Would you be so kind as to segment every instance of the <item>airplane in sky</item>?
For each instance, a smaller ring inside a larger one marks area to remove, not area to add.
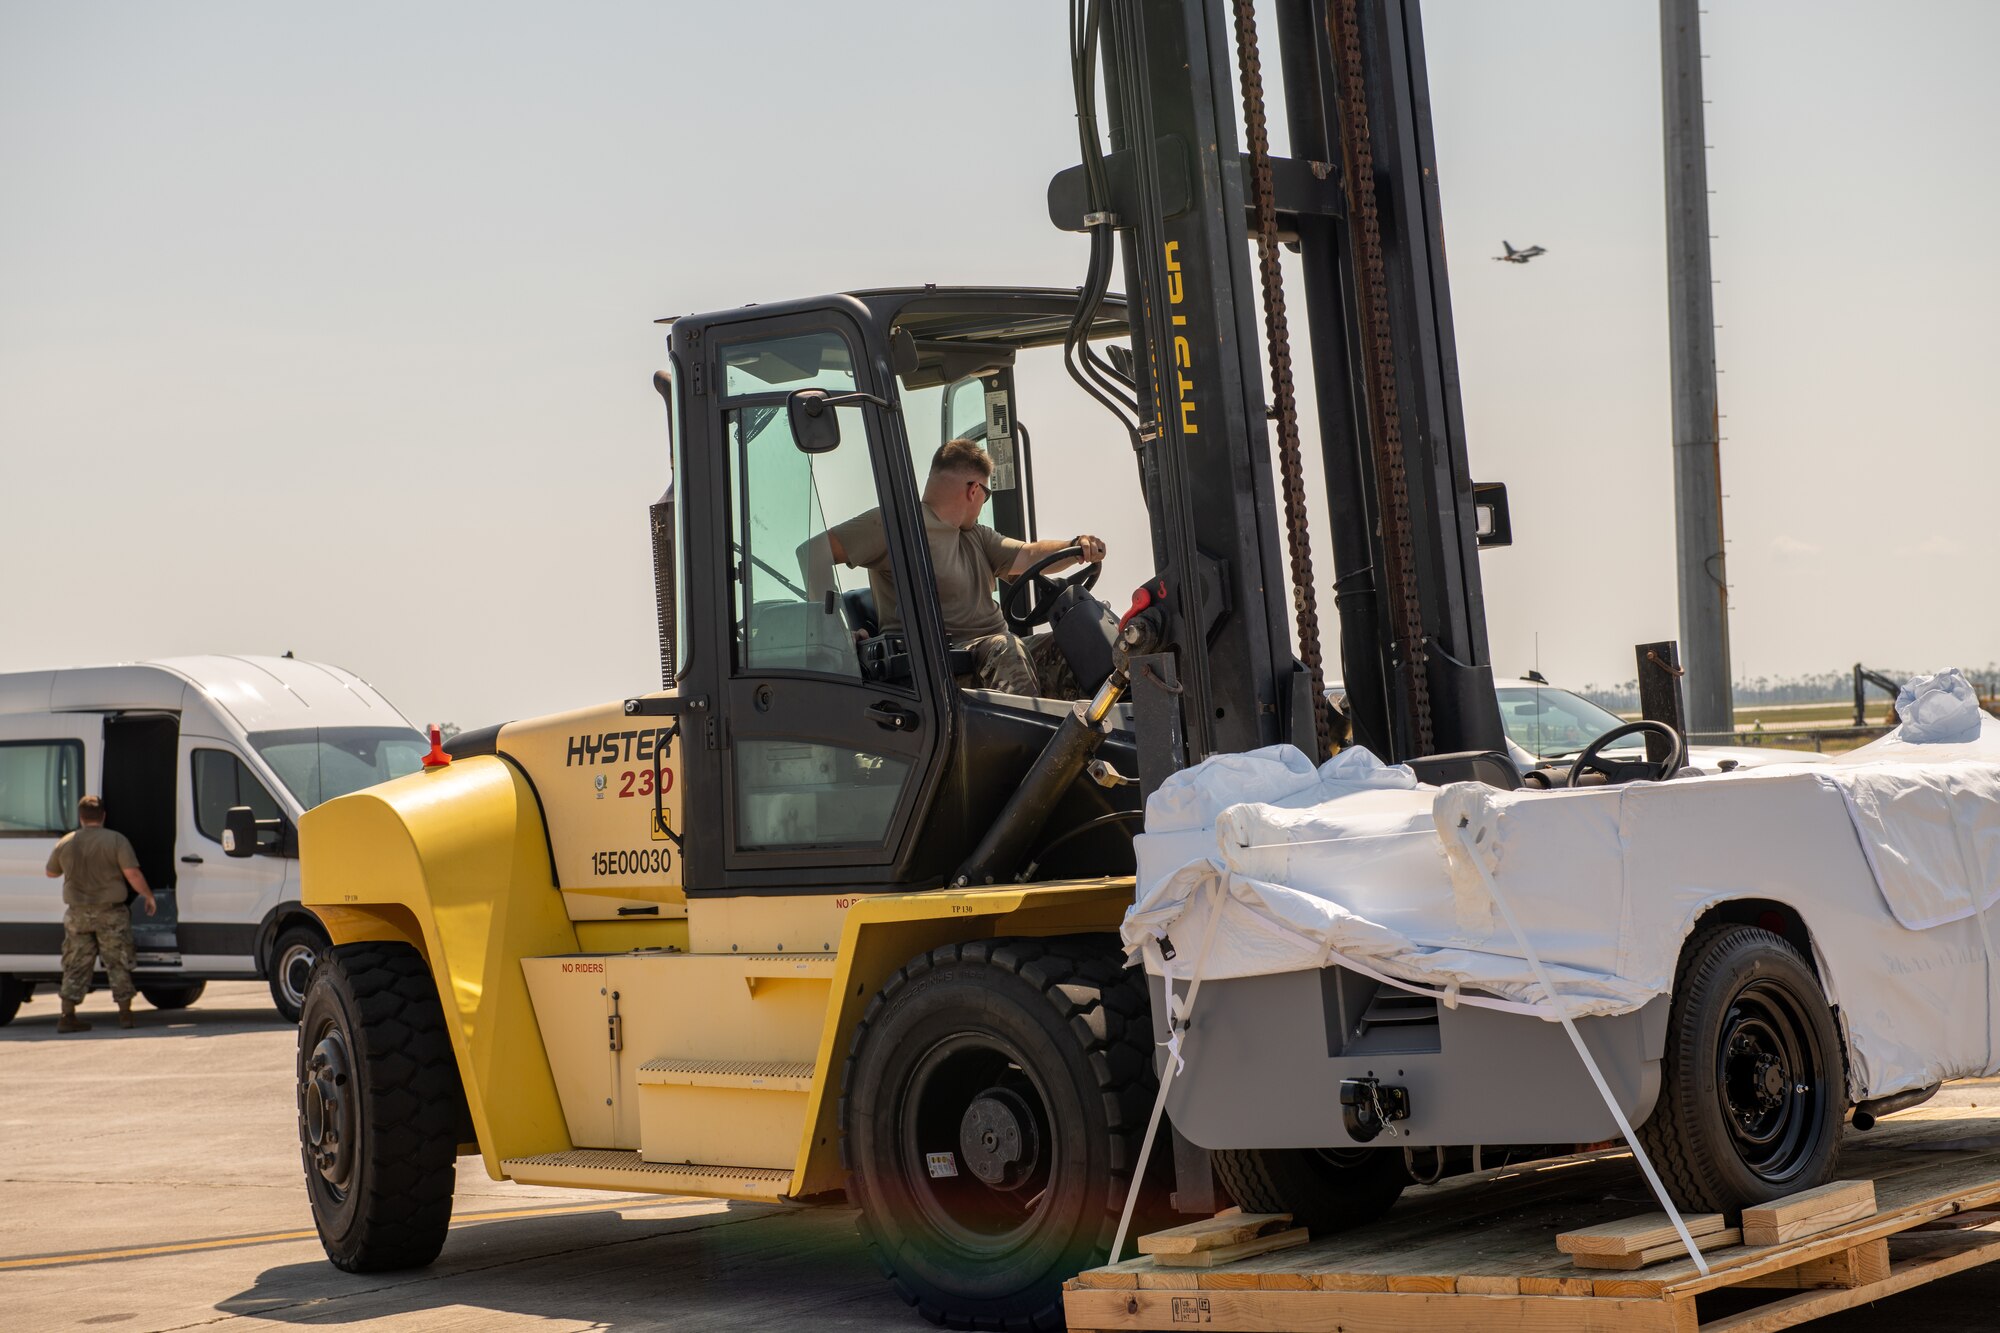
[[[1503,239],[1504,255],[1492,257],[1497,261],[1518,264],[1526,264],[1532,259],[1546,253],[1545,247],[1534,245],[1518,250]]]

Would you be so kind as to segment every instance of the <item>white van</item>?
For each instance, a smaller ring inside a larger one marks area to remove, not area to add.
[[[94,792],[107,803],[107,825],[130,837],[159,909],[150,917],[134,902],[138,989],[158,1009],[184,1008],[199,996],[208,980],[267,978],[279,1011],[296,1022],[308,974],[327,940],[316,919],[300,905],[295,829],[298,816],[321,801],[418,769],[428,742],[368,683],[340,668],[286,657],[200,656],[97,667],[0,674],[0,1026],[39,990],[52,994],[60,977],[63,909],[60,880],[47,877],[44,865],[58,837],[75,828],[77,799]],[[226,855],[223,840],[227,811],[241,805],[254,811],[268,832],[255,855]]]

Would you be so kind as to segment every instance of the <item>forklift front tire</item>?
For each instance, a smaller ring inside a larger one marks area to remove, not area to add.
[[[299,1126],[304,1172],[316,1228],[330,1262],[348,1272],[376,1272],[423,1267],[438,1257],[451,1217],[463,1094],[436,988],[424,958],[404,943],[371,942],[333,947],[315,968],[305,994],[297,1067]]]
[[[900,1295],[934,1323],[956,1328],[1030,1330],[1063,1328],[1061,1283],[1104,1258],[1112,1240],[1154,1093],[1149,1003],[1141,975],[1125,969],[1114,938],[987,939],[939,947],[912,959],[881,988],[858,1024],[846,1067],[841,1105],[842,1151],[863,1237]]]

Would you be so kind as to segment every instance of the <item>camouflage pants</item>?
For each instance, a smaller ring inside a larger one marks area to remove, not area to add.
[[[63,978],[59,992],[62,1000],[80,1004],[89,989],[93,968],[101,957],[115,1000],[122,1002],[132,999],[137,990],[131,973],[135,963],[135,949],[129,908],[123,904],[67,907],[64,915]]]
[[[970,681],[975,687],[1024,696],[1070,699],[1080,697],[1079,685],[1051,635],[1043,635],[1027,641],[1005,632],[966,641],[959,646],[974,652],[978,663]]]

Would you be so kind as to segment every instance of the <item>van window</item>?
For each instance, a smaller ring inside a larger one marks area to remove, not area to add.
[[[203,835],[220,843],[227,810],[236,805],[248,805],[260,820],[279,818],[282,812],[268,791],[233,752],[211,749],[195,749],[192,754],[192,775],[196,826]]]
[[[42,837],[70,832],[76,828],[76,804],[83,794],[83,752],[80,740],[0,741],[0,837]]]
[[[419,770],[428,746],[425,738],[412,728],[335,727],[293,729],[250,733],[250,743],[305,810],[324,802]]]

